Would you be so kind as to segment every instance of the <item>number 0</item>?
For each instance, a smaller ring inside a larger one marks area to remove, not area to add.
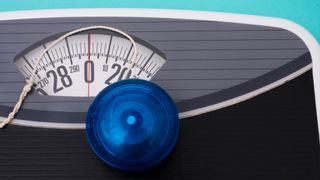
[[[94,81],[94,62],[92,61],[86,61],[84,64],[84,76],[85,82],[90,83]]]

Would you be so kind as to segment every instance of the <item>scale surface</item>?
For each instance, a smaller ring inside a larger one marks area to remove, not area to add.
[[[84,139],[83,131],[58,130],[48,129],[83,129],[87,110],[94,97],[101,89],[118,80],[134,77],[149,80],[159,85],[169,93],[176,103],[182,123],[181,139],[176,151],[169,160],[153,171],[157,174],[164,172],[175,177],[186,177],[187,169],[191,169],[194,177],[229,176],[223,167],[227,167],[223,160],[240,163],[243,159],[230,160],[224,152],[249,153],[250,147],[256,154],[246,156],[253,162],[254,157],[266,153],[272,155],[273,149],[266,150],[255,138],[250,139],[249,135],[257,134],[262,139],[271,134],[272,140],[283,130],[292,131],[297,128],[299,133],[310,132],[300,137],[309,138],[310,142],[297,141],[301,146],[299,152],[281,146],[281,141],[276,141],[279,146],[278,155],[284,155],[282,151],[289,150],[292,154],[286,158],[297,158],[303,162],[302,154],[307,152],[310,164],[309,170],[303,170],[301,166],[290,166],[290,170],[298,168],[302,176],[317,177],[315,169],[320,168],[317,162],[319,146],[313,146],[317,141],[315,108],[310,73],[312,59],[319,59],[318,44],[307,31],[295,24],[282,19],[231,14],[190,11],[135,9],[99,9],[65,10],[22,11],[0,14],[0,87],[0,120],[4,119],[13,107],[39,53],[61,34],[78,28],[93,25],[106,25],[118,28],[132,35],[138,43],[139,58],[132,71],[128,69],[132,62],[132,47],[129,41],[118,35],[107,31],[89,31],[69,37],[45,55],[45,60],[39,68],[33,93],[28,97],[13,124],[38,128],[12,126],[0,132],[10,140],[2,140],[7,147],[0,151],[5,154],[1,159],[7,159],[2,166],[10,168],[2,171],[4,177],[28,175],[32,177],[50,176],[44,172],[52,170],[51,176],[64,177],[68,171],[83,171],[69,175],[73,177],[87,177],[95,175],[97,178],[107,176],[118,178],[125,178],[130,176],[105,167],[90,153]],[[291,83],[297,92],[302,93],[308,91],[310,98],[300,99],[288,110],[277,112],[277,117],[266,114],[269,109],[284,108],[280,106],[283,101],[278,99],[269,104],[268,94],[275,98],[288,97],[293,98],[293,94],[286,95],[277,87],[303,74],[303,78]],[[267,129],[265,134],[259,134],[259,128],[269,128],[278,123],[280,127],[272,133]],[[309,118],[306,126],[299,127],[299,118],[305,113]],[[280,164],[272,173],[290,176],[289,171],[281,171]],[[288,133],[292,136],[279,134],[288,145],[297,145],[286,141],[295,135]],[[301,89],[297,83],[306,83],[310,89]],[[271,166],[267,164],[259,169],[266,173]],[[288,123],[293,121],[292,129],[286,129],[283,123]],[[232,166],[241,176],[241,165]],[[252,127],[251,131],[242,131],[245,126]],[[304,103],[310,103],[310,109],[303,108]],[[237,142],[243,151],[236,151]],[[226,122],[234,123],[229,130]],[[225,150],[234,147],[234,152]],[[215,164],[217,158],[222,165]],[[227,131],[234,136],[226,136]],[[27,168],[28,162],[34,165]],[[153,177],[152,172],[145,175]],[[259,104],[261,108],[252,108]],[[227,108],[215,112],[211,112],[222,108]],[[214,125],[224,130],[218,128],[213,130]],[[257,114],[251,115],[255,109]],[[20,157],[26,158],[25,163]],[[266,92],[266,95],[256,96]],[[286,120],[285,113],[290,118]],[[284,117],[286,121],[279,122]],[[184,156],[189,157],[184,162]],[[266,144],[273,145],[267,140]],[[9,169],[15,164],[16,168]],[[297,111],[301,108],[306,111]]]
[[[72,36],[67,38],[46,54],[44,61],[40,64],[36,80],[36,91],[27,98],[22,109],[13,123],[27,126],[78,129],[84,128],[85,114],[94,96],[104,87],[117,80],[134,77],[153,81],[167,91],[175,101],[179,110],[180,119],[208,112],[241,102],[278,86],[298,76],[311,68],[312,59],[319,56],[318,45],[303,28],[284,20],[264,17],[244,16],[229,14],[198,12],[154,10],[107,10],[99,9],[94,11],[84,10],[54,10],[29,12],[29,16],[19,20],[16,16],[23,15],[23,12],[6,14],[7,20],[1,22],[1,54],[0,84],[2,88],[0,95],[0,116],[5,117],[15,103],[20,90],[30,74],[32,66],[40,52],[51,42],[64,32],[90,25],[109,25],[123,30],[135,37],[139,45],[138,49],[138,59],[132,72],[127,68],[133,63],[131,44],[126,40],[109,32],[89,32]],[[186,13],[190,13],[190,17],[185,17]]]

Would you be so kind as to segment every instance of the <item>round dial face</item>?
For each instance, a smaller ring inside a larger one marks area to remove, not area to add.
[[[136,59],[133,58],[134,54],[134,48],[131,42],[123,37],[118,36],[107,31],[103,32],[92,32],[77,34],[66,38],[57,44],[47,52],[37,68],[35,80],[35,88],[41,95],[60,96],[71,96],[86,97],[95,96],[104,88],[117,81],[132,78],[136,78],[150,80],[165,62],[165,57],[161,52],[145,42],[135,38],[137,45]],[[15,57],[15,62],[16,66],[27,79],[29,78],[37,60],[46,47],[55,40],[52,37],[51,39],[37,43]]]

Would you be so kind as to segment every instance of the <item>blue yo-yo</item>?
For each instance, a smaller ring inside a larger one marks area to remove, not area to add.
[[[88,141],[95,154],[104,162],[116,168],[127,171],[140,171],[148,169],[158,164],[167,157],[172,150],[176,143],[179,132],[179,120],[177,110],[174,103],[168,94],[160,87],[148,81],[135,79],[130,79],[117,82],[102,90],[95,99],[88,110],[86,124],[86,132]]]

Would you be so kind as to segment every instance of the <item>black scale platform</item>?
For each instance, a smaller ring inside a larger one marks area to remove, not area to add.
[[[4,130],[0,130],[0,180],[13,179],[44,179],[48,180],[53,179],[103,179],[107,180],[118,179],[216,179],[244,179],[273,180],[282,179],[320,180],[320,159],[316,115],[313,92],[312,73],[310,71],[288,83],[266,93],[242,103],[213,112],[190,118],[181,120],[181,133],[176,148],[166,161],[159,166],[149,171],[141,173],[129,173],[118,171],[103,164],[91,151],[86,142],[85,132],[81,130],[74,131],[30,128],[10,125]]]

